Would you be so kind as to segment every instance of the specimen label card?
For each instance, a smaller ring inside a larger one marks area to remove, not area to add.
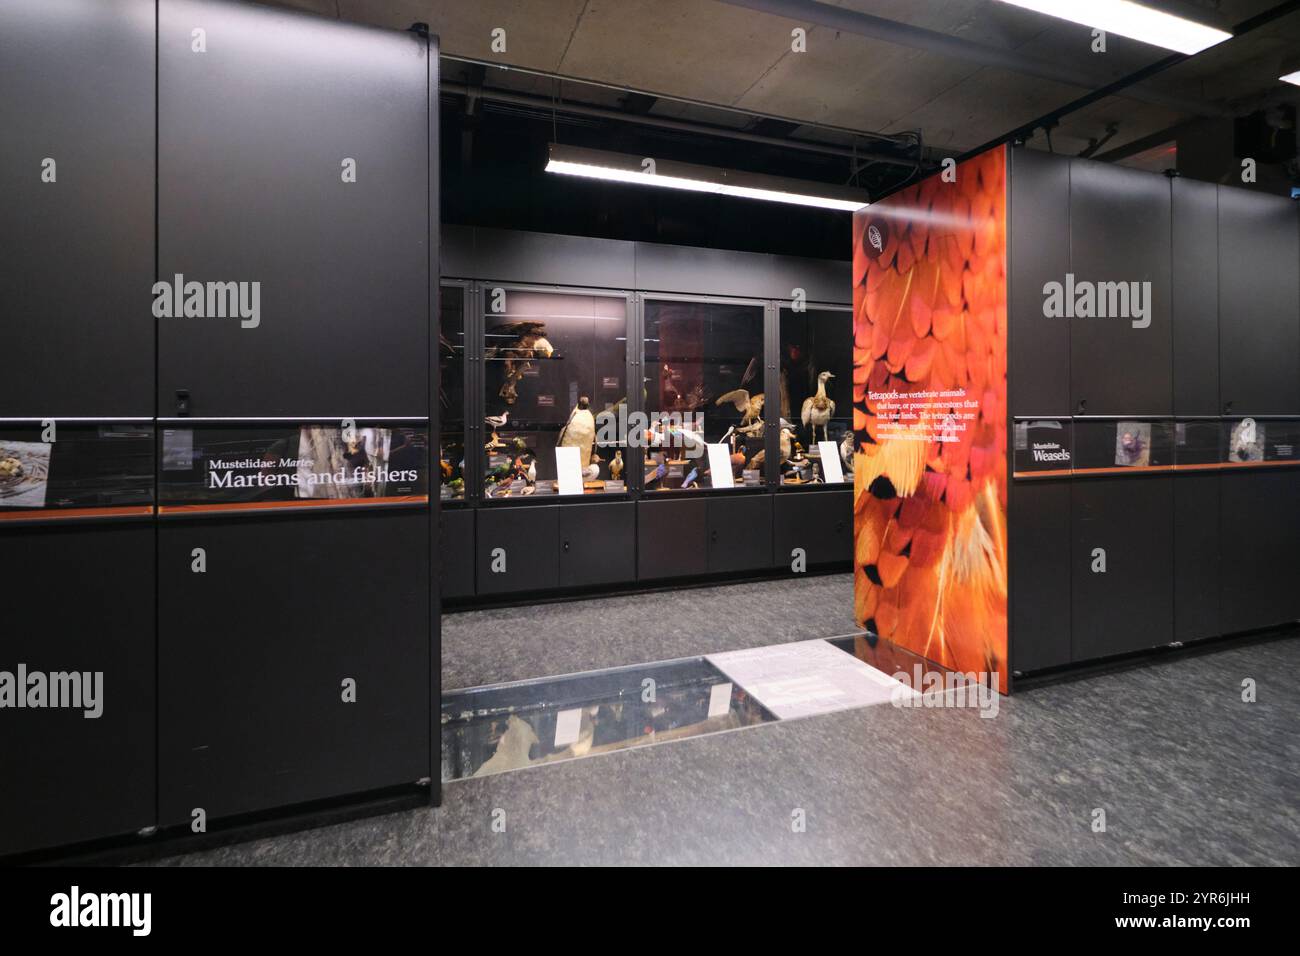
[[[835,442],[822,440],[818,442],[825,483],[843,483],[844,479],[838,447]]]
[[[711,686],[708,713],[708,718],[713,718],[724,716],[729,713],[733,686],[731,682],[724,682]]]
[[[712,488],[734,488],[734,483],[731,462],[731,454],[729,446],[724,443],[707,445],[712,482]]]
[[[557,716],[556,730],[554,742],[555,747],[566,747],[576,742],[580,735],[582,708],[574,708],[559,712]]]
[[[555,449],[559,495],[583,495],[583,480],[580,449],[576,447],[561,446]]]

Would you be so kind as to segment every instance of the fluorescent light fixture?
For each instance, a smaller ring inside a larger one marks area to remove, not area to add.
[[[1006,3],[1185,54],[1191,56],[1232,37],[1230,33],[1127,0],[1001,0]]]
[[[1300,86],[1300,70],[1284,75],[1279,78],[1281,81]]]
[[[853,211],[868,205],[867,193],[850,188],[659,159],[651,161],[647,158],[581,147],[551,144],[546,171],[609,181],[656,186],[846,211]]]

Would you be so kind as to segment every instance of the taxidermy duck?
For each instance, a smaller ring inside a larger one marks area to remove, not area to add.
[[[715,405],[721,405],[725,402],[731,403],[743,415],[740,424],[741,430],[760,421],[764,402],[764,397],[761,393],[753,396],[744,388],[739,388],[723,394],[716,399]]]
[[[589,408],[589,398],[581,395],[559,436],[558,445],[562,447],[576,447],[580,449],[581,466],[584,470],[591,464],[592,449],[596,433],[595,419]]]
[[[616,481],[621,479],[624,467],[621,449],[615,452],[614,458],[611,461],[609,470],[612,479]]]
[[[802,406],[802,421],[805,426],[811,426],[813,438],[816,442],[817,429],[821,427],[824,439],[828,440],[828,424],[835,411],[835,402],[826,395],[826,384],[828,380],[835,377],[830,371],[822,371],[818,377],[818,386],[816,394],[805,400]]]
[[[487,360],[495,359],[504,361],[505,380],[499,390],[499,395],[508,405],[513,405],[517,399],[517,385],[527,370],[532,368],[534,359],[559,358],[558,353],[545,336],[545,322],[528,321],[513,323],[491,329],[494,336],[506,337],[514,336],[509,345],[489,347],[484,354]]]

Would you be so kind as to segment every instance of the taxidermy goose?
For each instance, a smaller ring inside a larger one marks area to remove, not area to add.
[[[761,394],[751,396],[747,389],[740,388],[727,392],[714,401],[716,406],[728,401],[743,415],[740,424],[742,429],[759,421],[761,416],[765,397]]]
[[[596,433],[595,419],[589,408],[589,399],[585,396],[581,396],[559,436],[558,445],[562,447],[579,447],[582,468],[585,470],[591,462],[593,444]]]
[[[822,429],[824,437],[828,440],[828,424],[835,411],[835,403],[826,395],[826,384],[829,379],[834,378],[833,372],[823,371],[818,375],[818,386],[816,394],[805,400],[802,406],[802,421],[805,426],[811,426],[813,438],[815,442],[818,427]]]

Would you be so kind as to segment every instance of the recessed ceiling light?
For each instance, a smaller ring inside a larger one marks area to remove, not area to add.
[[[1230,33],[1128,0],[1001,0],[1006,3],[1119,35],[1191,56],[1232,37]]]
[[[1300,70],[1284,75],[1279,78],[1281,81],[1300,86]]]
[[[647,185],[847,211],[853,211],[868,205],[867,195],[858,189],[659,159],[654,160],[625,154],[580,147],[551,144],[547,172],[618,182]]]

